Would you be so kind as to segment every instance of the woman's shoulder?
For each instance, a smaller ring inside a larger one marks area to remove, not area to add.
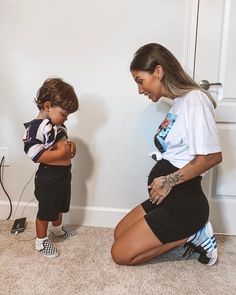
[[[213,104],[210,99],[205,92],[199,89],[195,89],[190,91],[183,96],[183,99],[186,105],[191,108],[200,108],[204,107],[213,108]]]

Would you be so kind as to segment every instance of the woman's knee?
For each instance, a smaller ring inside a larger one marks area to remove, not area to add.
[[[111,255],[113,259],[114,262],[120,265],[132,265],[131,260],[132,262],[132,258],[127,255],[126,251],[123,250],[119,245],[119,243],[116,243],[116,240],[112,246],[111,251]]]
[[[124,217],[117,225],[114,231],[114,239],[117,240],[122,234],[126,232],[126,230],[132,226],[145,215],[145,212],[141,205],[139,205],[133,209],[126,215]]]
[[[116,241],[119,237],[121,235],[121,231],[119,225],[119,223],[114,230],[114,240]]]

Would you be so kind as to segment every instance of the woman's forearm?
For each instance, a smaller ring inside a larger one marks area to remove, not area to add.
[[[163,177],[165,179],[163,179],[165,183],[164,185],[169,185],[167,186],[173,187],[176,185],[191,179],[195,177],[200,175],[218,164],[222,161],[222,154],[220,151],[219,153],[215,153],[207,155],[198,155],[189,163],[182,168],[177,171],[173,173]]]

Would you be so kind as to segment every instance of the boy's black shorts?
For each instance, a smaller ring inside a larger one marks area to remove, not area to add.
[[[40,164],[35,176],[35,196],[39,203],[38,206],[38,211],[37,218],[44,221],[55,221],[59,218],[59,213],[67,212],[69,211],[71,195],[71,166],[60,166],[52,165]]]

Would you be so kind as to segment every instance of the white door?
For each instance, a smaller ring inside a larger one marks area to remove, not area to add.
[[[209,81],[210,83],[219,82],[223,83],[223,88],[214,85],[209,88],[211,92],[218,102],[218,106],[216,110],[216,118],[219,128],[223,152],[223,162],[209,174],[205,181],[205,187],[211,208],[210,216],[216,232],[221,233],[236,234],[236,86],[236,59],[235,55],[236,51],[236,1],[226,0],[211,0],[203,1],[199,0],[199,11],[196,50],[195,71],[195,80],[199,82],[204,79]]]

